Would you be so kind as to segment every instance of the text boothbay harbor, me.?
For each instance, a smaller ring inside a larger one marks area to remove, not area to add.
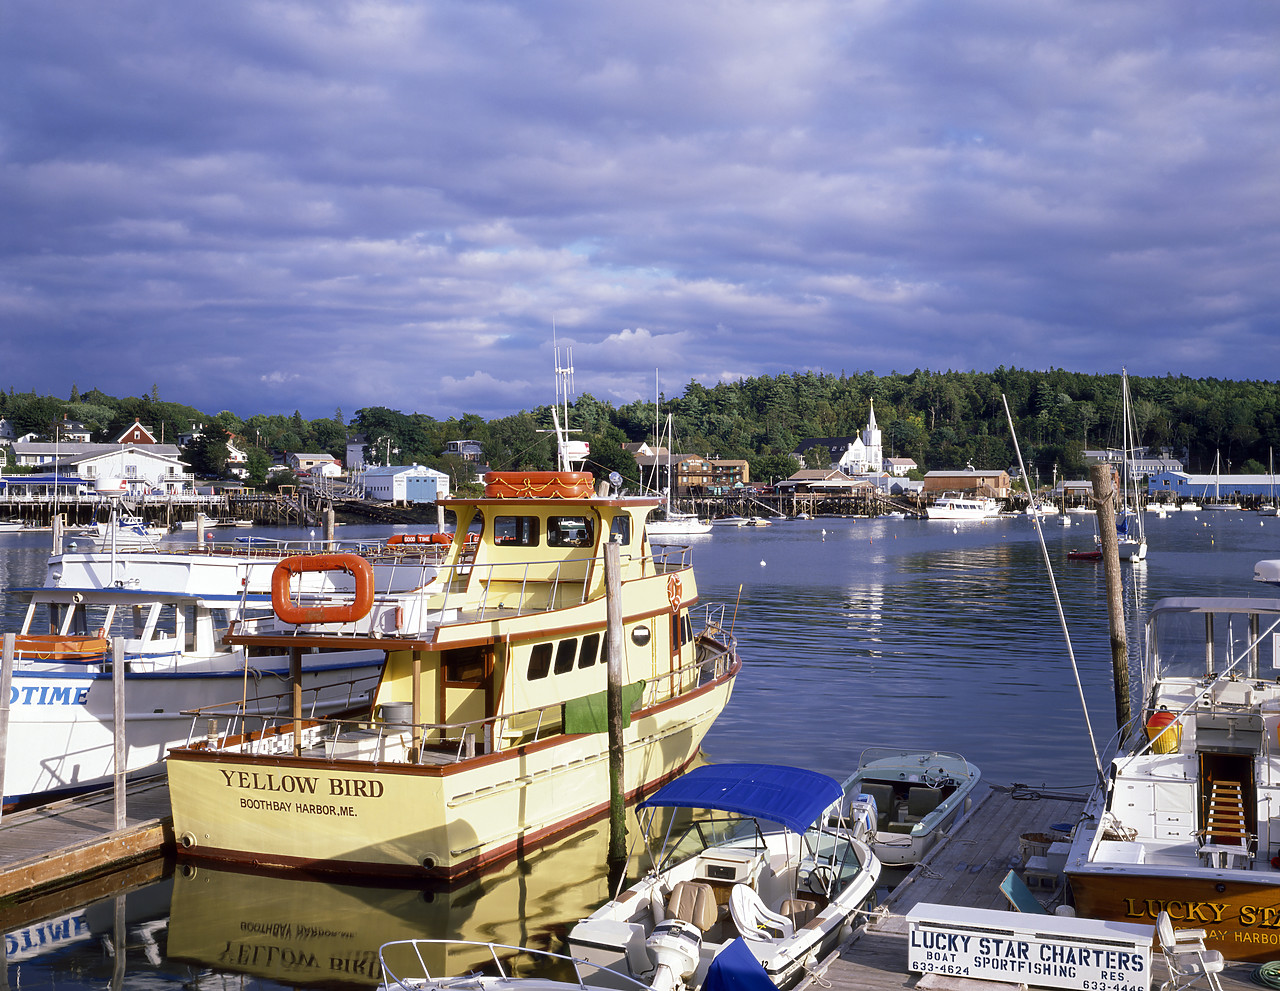
[[[380,799],[385,792],[382,781],[341,777],[323,778],[306,774],[259,771],[228,770],[219,768],[219,772],[224,777],[226,785],[230,788],[286,795]]]

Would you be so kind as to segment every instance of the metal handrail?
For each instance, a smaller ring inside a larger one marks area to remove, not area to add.
[[[463,722],[419,723],[398,720],[390,724],[369,718],[340,719],[314,716],[318,698],[313,698],[307,721],[316,723],[315,734],[323,736],[331,731],[335,738],[345,729],[376,730],[381,740],[392,725],[397,736],[417,729],[420,740],[435,735],[443,743],[456,739],[451,731],[457,731],[458,750],[454,761],[462,760],[468,736],[475,740],[483,739],[487,727],[494,742],[502,736],[500,725],[524,716],[537,715],[533,740],[540,739],[544,717],[561,709],[563,701]],[[258,745],[262,744],[269,729],[276,726],[286,726],[292,722],[292,695],[260,696],[254,702],[276,701],[273,712],[246,713],[242,701],[236,700],[181,711],[192,718],[192,729],[188,741],[189,746],[197,737],[208,740],[210,734],[198,735],[199,720],[228,716],[227,730],[219,735],[223,741],[238,734],[232,731],[237,724],[244,726],[243,735],[249,737],[249,721],[260,722]],[[671,682],[678,686],[691,671],[697,676],[688,687],[677,687],[671,697],[679,698],[726,674],[735,655],[733,638],[718,627],[709,625],[697,639],[715,644],[717,649],[669,672],[643,679],[645,687],[642,697],[660,682]],[[710,638],[711,630],[724,637],[724,644]],[[425,761],[426,751],[419,753],[419,764]],[[352,687],[360,682],[353,679],[347,686]]]

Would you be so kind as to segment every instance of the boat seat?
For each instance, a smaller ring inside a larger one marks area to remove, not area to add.
[[[808,899],[792,898],[784,901],[781,907],[782,914],[791,920],[795,930],[801,929],[811,920],[817,916],[818,908],[816,903]]]
[[[877,813],[877,830],[884,831],[887,827],[893,815],[896,802],[894,795],[894,789],[891,784],[874,782],[864,782],[859,785],[861,793],[870,796],[875,802]]]
[[[695,926],[702,932],[706,932],[717,922],[718,912],[714,893],[710,885],[686,880],[675,884],[667,903],[667,917],[679,919]]]
[[[924,786],[914,786],[909,789],[908,796],[908,806],[904,821],[908,823],[916,823],[921,821],[938,807],[944,797],[942,789]]]
[[[795,932],[795,925],[791,919],[769,909],[754,889],[744,883],[738,883],[731,888],[729,900],[730,914],[739,933],[744,939],[756,939],[788,938]]]

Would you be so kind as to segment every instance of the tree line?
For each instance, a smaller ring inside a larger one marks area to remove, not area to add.
[[[1002,368],[990,372],[832,373],[809,372],[754,377],[707,386],[691,380],[679,396],[636,401],[616,408],[585,393],[570,403],[570,427],[591,445],[590,469],[606,475],[615,470],[635,484],[639,479],[634,460],[622,445],[653,439],[669,414],[673,421],[676,452],[748,461],[753,481],[785,478],[801,466],[792,454],[805,438],[857,436],[866,425],[873,402],[886,456],[911,457],[922,470],[962,468],[1007,469],[1017,462],[1003,402],[1007,399],[1027,467],[1045,484],[1052,476],[1083,477],[1087,469],[1083,451],[1122,444],[1121,376]],[[0,413],[18,432],[48,436],[63,418],[85,422],[97,440],[114,439],[137,419],[171,442],[200,423],[205,437],[184,452],[198,474],[218,474],[227,438],[247,445],[252,478],[263,479],[275,452],[328,452],[343,461],[348,435],[362,434],[367,463],[424,464],[465,480],[471,469],[443,451],[450,440],[473,440],[483,448],[485,461],[496,470],[548,470],[556,465],[550,405],[490,420],[471,414],[443,419],[381,407],[361,408],[347,421],[339,408],[332,417],[307,420],[300,415],[255,414],[243,420],[227,410],[211,415],[158,396],[115,398],[95,389],[82,395],[74,387],[68,400],[28,393],[0,393]],[[1193,472],[1209,472],[1220,455],[1223,472],[1265,473],[1280,436],[1280,384],[1266,381],[1237,381],[1169,375],[1129,378],[1137,443],[1155,450],[1167,449]]]

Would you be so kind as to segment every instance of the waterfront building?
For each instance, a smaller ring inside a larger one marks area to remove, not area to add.
[[[450,481],[448,474],[425,466],[414,464],[407,466],[373,466],[365,468],[359,476],[366,499],[388,502],[394,505],[433,504],[437,498],[448,498]]]

